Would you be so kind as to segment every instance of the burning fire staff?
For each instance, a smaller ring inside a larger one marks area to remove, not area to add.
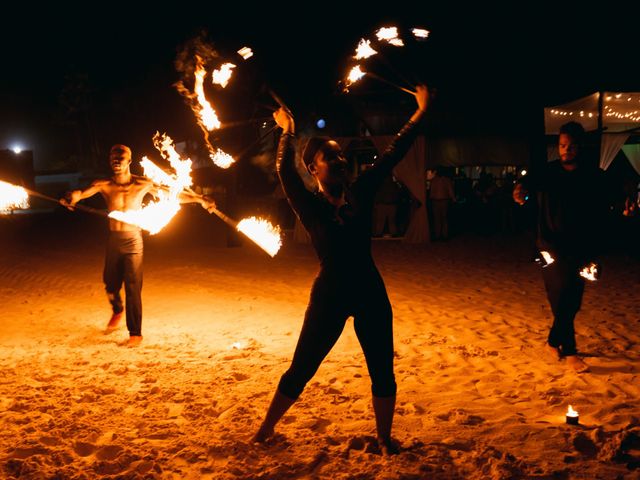
[[[123,283],[126,296],[126,323],[130,336],[126,346],[137,346],[141,343],[142,304],[141,300],[142,278],[143,243],[140,227],[110,218],[109,222],[110,232],[107,246],[103,278],[113,313],[108,323],[105,333],[110,333],[117,328],[125,309],[120,293]],[[137,210],[141,208],[143,199],[146,194],[157,195],[158,186],[149,179],[131,174],[130,167],[132,158],[130,148],[124,145],[117,144],[111,147],[109,160],[113,174],[112,178],[96,180],[86,190],[74,190],[65,198],[61,199],[60,203],[72,210],[76,203],[99,193],[104,197],[109,211],[117,210],[122,211]],[[208,198],[181,192],[179,199],[181,203],[199,203],[207,210],[215,207],[215,203]]]
[[[601,237],[606,213],[606,185],[600,170],[595,166],[585,165],[585,159],[580,150],[585,133],[580,123],[570,122],[560,128],[558,143],[559,160],[549,163],[541,174],[530,178],[526,177],[514,188],[513,199],[522,206],[532,193],[537,195],[538,212],[537,233],[537,246],[544,260],[542,272],[547,296],[554,318],[549,334],[546,347],[555,360],[566,358],[567,364],[577,372],[588,372],[588,366],[578,355],[575,336],[574,319],[581,306],[584,288],[584,281],[580,272],[587,266],[592,264],[602,245]]]
[[[387,454],[398,450],[390,438],[396,397],[396,385],[393,368],[392,310],[383,281],[374,263],[371,253],[372,210],[376,191],[410,147],[418,133],[417,124],[423,116],[428,104],[428,89],[420,84],[415,95],[418,108],[396,137],[379,162],[349,185],[347,181],[346,161],[337,143],[327,138],[311,138],[303,153],[303,160],[309,172],[317,182],[318,190],[315,194],[307,190],[294,165],[294,120],[285,107],[274,113],[274,118],[283,131],[277,153],[277,169],[284,190],[292,207],[309,233],[321,264],[320,271],[314,282],[300,335],[291,365],[281,378],[265,419],[254,437],[255,441],[262,442],[272,435],[277,422],[294,403],[338,339],[349,316],[354,316],[354,327],[365,356],[372,383],[373,404],[380,447]]]

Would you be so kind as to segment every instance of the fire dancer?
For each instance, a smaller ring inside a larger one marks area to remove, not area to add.
[[[339,337],[349,316],[354,316],[354,327],[364,353],[372,384],[373,403],[379,445],[384,453],[396,453],[398,448],[390,437],[396,397],[396,385],[393,368],[392,310],[383,281],[374,263],[371,253],[372,212],[376,191],[409,149],[418,132],[417,124],[423,116],[428,104],[428,89],[420,84],[415,95],[418,108],[387,149],[379,162],[365,172],[351,184],[347,183],[347,163],[337,143],[327,138],[311,138],[303,153],[303,160],[309,172],[316,179],[318,190],[315,194],[307,190],[294,165],[294,120],[284,107],[274,113],[274,118],[283,131],[277,151],[277,169],[284,190],[291,205],[310,235],[322,267],[312,287],[310,300],[291,365],[281,378],[265,419],[254,437],[255,441],[262,442],[272,435],[276,424],[299,396]]]
[[[545,266],[542,270],[547,296],[554,318],[548,337],[546,347],[555,360],[565,358],[569,366],[578,372],[588,372],[588,366],[578,355],[575,336],[574,319],[581,306],[585,282],[579,274],[580,270],[591,262],[601,246],[600,237],[606,210],[605,183],[600,170],[595,166],[588,165],[580,151],[585,133],[582,125],[576,122],[569,122],[560,128],[558,143],[559,160],[549,163],[540,175],[524,177],[514,188],[513,199],[522,206],[533,193],[537,193],[538,212],[537,247],[541,252],[548,252]]]
[[[110,232],[107,245],[103,277],[109,301],[112,307],[112,315],[104,333],[110,333],[116,329],[122,317],[124,309],[120,291],[124,282],[126,298],[126,323],[130,336],[126,346],[137,346],[141,343],[142,304],[141,300],[142,278],[143,243],[140,227],[109,218]],[[131,174],[130,167],[132,157],[130,148],[124,145],[116,144],[111,147],[109,160],[113,174],[112,178],[95,180],[86,190],[75,190],[69,193],[66,198],[60,199],[61,204],[72,210],[77,202],[100,193],[105,200],[109,211],[118,210],[123,211],[139,209],[146,194],[156,195],[159,187],[147,178]],[[180,196],[180,203],[199,203],[207,210],[215,207],[215,202],[207,198],[183,192]]]

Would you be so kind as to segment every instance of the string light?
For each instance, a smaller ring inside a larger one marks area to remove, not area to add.
[[[613,120],[620,120],[628,122],[640,122],[640,109],[630,110],[627,102],[632,102],[636,97],[640,103],[640,95],[636,94],[613,93],[605,96],[605,100],[608,104],[603,106],[603,116]],[[551,115],[565,117],[570,116],[594,118],[598,115],[596,111],[575,110],[565,109],[557,109],[555,108],[550,110]],[[614,108],[617,104],[620,108]]]

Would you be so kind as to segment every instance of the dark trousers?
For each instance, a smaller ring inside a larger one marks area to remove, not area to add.
[[[126,319],[127,327],[131,336],[141,336],[142,304],[141,295],[143,276],[142,264],[143,258],[143,242],[141,233],[137,231],[111,231],[108,239],[103,276],[107,294],[114,313],[119,313],[123,311],[123,304],[120,292],[124,282],[126,301]]]
[[[575,355],[577,352],[574,325],[574,319],[581,306],[584,289],[584,282],[579,275],[580,263],[572,259],[556,258],[553,263],[543,268],[543,276],[548,300],[554,316],[554,320],[548,338],[549,345],[560,348],[563,355]]]
[[[383,281],[375,267],[372,266],[363,273],[354,277],[353,272],[321,271],[314,283],[302,328],[290,367],[281,378],[278,389],[283,394],[292,399],[298,398],[308,381],[313,377],[323,360],[335,344],[342,332],[348,317],[353,315],[355,331],[363,351],[372,384],[372,394],[378,397],[388,397],[396,394],[396,385],[393,369],[393,351],[392,310]]]

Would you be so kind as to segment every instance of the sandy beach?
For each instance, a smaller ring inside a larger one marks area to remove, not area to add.
[[[603,278],[586,286],[583,307],[576,320],[578,345],[592,371],[576,375],[562,362],[548,358],[543,349],[551,318],[538,265],[532,262],[533,244],[529,235],[484,237],[464,235],[447,242],[414,247],[397,241],[375,241],[373,250],[393,304],[398,400],[393,434],[402,446],[400,455],[384,458],[377,449],[368,375],[351,319],[330,355],[278,427],[276,436],[263,446],[250,441],[291,358],[318,263],[311,247],[286,238],[281,252],[273,259],[246,240],[240,247],[226,247],[226,226],[200,209],[186,207],[166,230],[155,236],[145,235],[143,343],[137,349],[120,346],[128,335],[124,325],[110,336],[102,333],[111,314],[101,279],[106,225],[103,220],[72,212],[0,218],[0,302],[3,308],[0,335],[0,477],[34,479],[514,479],[640,479],[640,294],[640,262],[618,252],[603,257]],[[580,425],[564,424],[568,404],[580,413]]]

